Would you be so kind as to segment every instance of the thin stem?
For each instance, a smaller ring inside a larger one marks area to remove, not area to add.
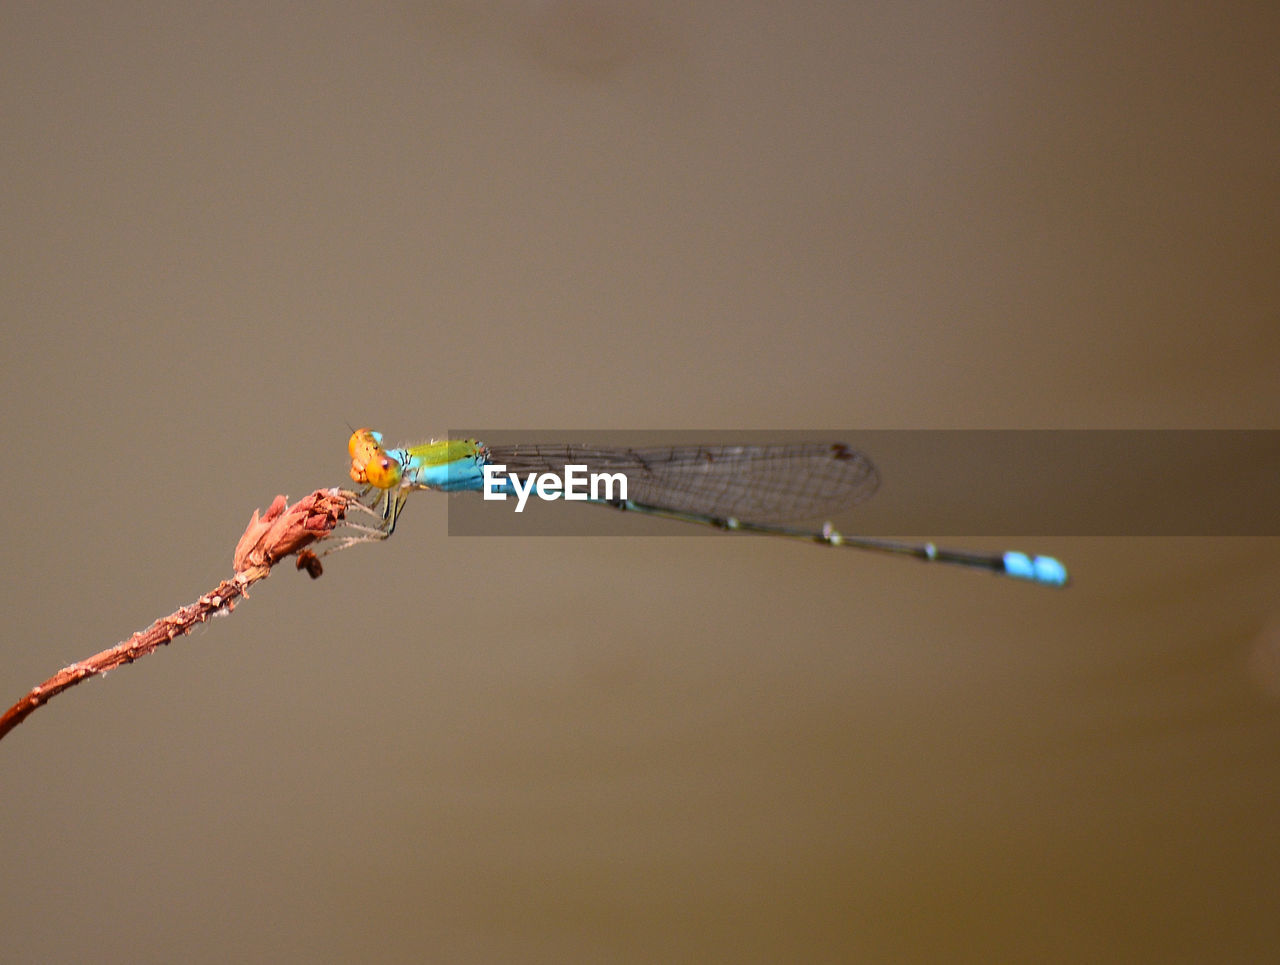
[[[151,653],[219,613],[230,613],[239,599],[247,596],[248,587],[268,576],[273,566],[289,555],[298,555],[298,569],[306,569],[314,578],[320,574],[319,560],[307,547],[330,537],[352,506],[359,506],[356,493],[339,489],[317,490],[289,507],[284,496],[277,496],[264,515],[255,511],[234,553],[235,577],[226,580],[192,604],[178,609],[122,642],[81,661],[70,664],[33,689],[0,716],[0,740],[37,709],[58,694],[88,678],[96,676]]]

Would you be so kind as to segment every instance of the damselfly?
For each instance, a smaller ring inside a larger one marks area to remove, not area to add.
[[[841,443],[600,448],[575,445],[487,445],[475,439],[452,439],[399,448],[384,447],[382,434],[365,427],[350,436],[351,477],[374,497],[371,507],[380,519],[372,535],[381,538],[391,535],[409,493],[414,490],[481,491],[485,485],[485,467],[505,466],[505,473],[518,476],[554,474],[563,478],[568,466],[585,466],[588,472],[626,476],[626,498],[593,498],[599,505],[728,530],[794,538],[821,544],[880,552],[974,568],[1050,586],[1066,586],[1068,571],[1056,558],[1015,552],[991,553],[945,549],[934,545],[840,534],[827,522],[819,530],[787,526],[784,521],[819,518],[847,510],[873,495],[880,483],[877,471],[868,456]]]

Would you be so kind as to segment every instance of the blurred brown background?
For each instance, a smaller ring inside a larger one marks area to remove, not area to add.
[[[255,505],[342,481],[349,423],[410,441],[461,426],[687,429],[1280,427],[1278,14],[1272,4],[755,4],[460,1],[412,4],[4,3],[0,8],[4,447],[8,465],[0,684],[6,703],[64,664],[113,643],[229,575],[231,549]],[[1068,560],[1078,584],[1063,594],[971,574],[751,538],[449,539],[445,499],[422,495],[391,543],[333,556],[320,583],[280,572],[235,613],[161,653],[61,696],[0,743],[0,955],[28,961],[1258,961],[1280,940],[1280,618],[1277,540],[1027,540]]]

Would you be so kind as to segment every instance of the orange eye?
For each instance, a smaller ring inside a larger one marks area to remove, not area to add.
[[[399,461],[384,453],[370,460],[363,466],[364,480],[356,481],[365,481],[377,488],[385,490],[393,488],[398,485],[401,479],[402,469]],[[352,473],[354,478],[356,469],[354,462]]]
[[[375,452],[381,450],[381,434],[369,428],[362,428],[355,431],[349,438],[349,455],[354,461],[358,456],[365,462]]]

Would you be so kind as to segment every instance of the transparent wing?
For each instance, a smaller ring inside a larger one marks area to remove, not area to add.
[[[562,476],[566,465],[586,465],[588,472],[622,473],[628,478],[627,495],[632,502],[684,512],[765,522],[811,519],[836,514],[865,500],[875,492],[880,479],[869,457],[840,443],[803,443],[767,446],[686,446],[639,448],[601,448],[573,445],[490,446],[490,461],[518,474],[552,472]]]

